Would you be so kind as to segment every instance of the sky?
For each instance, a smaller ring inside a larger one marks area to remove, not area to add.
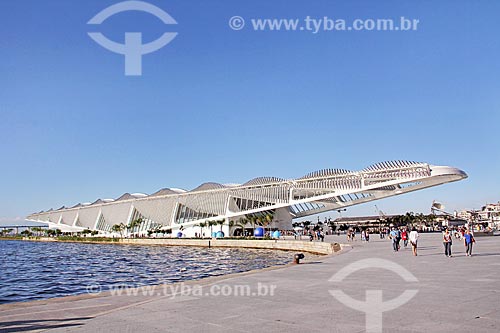
[[[239,1],[149,0],[176,19],[177,25],[166,25],[148,12],[128,11],[113,15],[96,27],[86,24],[96,13],[120,1],[58,0],[1,0],[0,9],[0,223],[24,218],[28,213],[103,198],[116,198],[126,192],[152,193],[163,187],[191,189],[204,182],[241,183],[259,176],[295,178],[326,167],[356,170],[387,160],[411,160],[458,167],[470,175],[466,180],[351,208],[342,215],[375,215],[375,204],[388,215],[410,211],[428,213],[433,199],[443,203],[448,211],[477,208],[500,199],[498,132],[500,118],[499,1],[326,1]],[[420,20],[416,31],[254,31],[251,19],[303,19],[307,18],[356,19],[412,18]],[[142,56],[142,76],[124,76],[124,56],[102,48],[88,36],[87,32],[102,32],[107,38],[123,44],[125,32],[142,32],[143,43],[153,41],[166,32],[179,33],[166,47]],[[233,16],[242,16],[247,24],[240,30],[233,30],[228,23]],[[322,216],[338,217],[337,211]]]

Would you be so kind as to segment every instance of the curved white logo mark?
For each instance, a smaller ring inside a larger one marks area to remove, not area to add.
[[[138,76],[142,75],[142,55],[151,53],[165,46],[176,37],[177,33],[171,32],[166,32],[159,38],[147,44],[142,44],[142,33],[136,32],[125,32],[125,44],[119,44],[105,37],[102,33],[96,32],[89,32],[88,35],[97,43],[103,47],[111,51],[125,56],[125,75],[130,76]],[[177,24],[177,22],[166,12],[158,7],[146,2],[140,1],[125,1],[109,6],[100,12],[87,22],[87,24],[98,25],[102,23],[107,19],[115,14],[127,11],[141,11],[149,13],[157,17],[165,24]]]
[[[413,298],[419,292],[416,289],[406,290],[399,296],[389,301],[383,302],[382,290],[366,290],[366,301],[360,301],[352,298],[339,289],[335,290],[329,290],[330,294],[343,304],[351,308],[366,313],[366,332],[382,332],[383,312],[391,311],[405,304]],[[340,283],[351,274],[359,270],[369,268],[377,268],[389,270],[399,275],[405,282],[419,282],[413,274],[403,267],[395,263],[388,260],[375,258],[369,258],[354,262],[343,268],[330,278],[329,282]]]

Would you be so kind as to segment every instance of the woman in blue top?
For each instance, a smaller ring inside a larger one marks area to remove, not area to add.
[[[464,235],[464,242],[466,249],[466,256],[472,256],[472,247],[475,240],[469,229],[468,228]]]

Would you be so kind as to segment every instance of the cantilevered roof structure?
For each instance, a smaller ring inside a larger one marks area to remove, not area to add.
[[[372,165],[360,171],[353,171],[342,169],[323,169],[295,179],[285,179],[277,177],[257,177],[241,185],[237,184],[226,185],[210,182],[205,183],[189,191],[170,188],[164,188],[150,195],[138,193],[131,194],[127,193],[113,200],[98,199],[91,204],[78,204],[73,206],[31,214],[28,219],[34,221],[72,226],[76,230],[89,229],[110,232],[113,225],[122,223],[126,225],[131,221],[139,219],[143,222],[139,229],[144,231],[153,228],[170,228],[174,230],[185,230],[207,220],[225,219],[226,221],[271,211],[280,228],[291,228],[291,219],[329,211],[418,190],[467,178],[467,173],[454,167],[437,166],[426,163],[403,161],[392,161]]]

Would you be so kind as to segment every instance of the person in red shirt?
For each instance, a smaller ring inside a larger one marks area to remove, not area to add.
[[[404,245],[405,249],[407,247],[408,243],[408,233],[406,228],[402,231],[401,235]]]

